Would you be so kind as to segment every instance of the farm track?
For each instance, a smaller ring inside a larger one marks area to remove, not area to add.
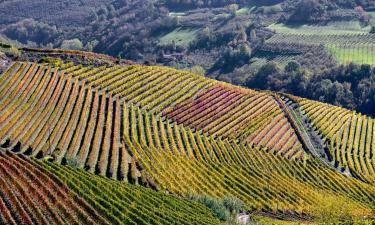
[[[318,132],[323,141],[325,152],[331,156],[332,162],[336,168],[340,168],[343,172],[351,175],[363,181],[371,183],[375,182],[375,162],[374,158],[375,144],[375,138],[374,119],[346,109],[314,101],[308,101],[297,97],[295,101],[299,103],[301,111],[308,120],[312,130]]]
[[[327,154],[330,154],[324,150],[325,148],[323,141],[318,135],[312,133],[311,128],[308,123],[303,120],[303,116],[300,111],[300,107],[298,103],[294,102],[290,99],[284,95],[281,99],[278,94],[275,94],[274,97],[287,116],[288,119],[292,125],[296,132],[305,150],[313,155],[318,159],[320,159],[322,163],[338,172],[348,176],[352,176],[349,171],[345,171],[341,168],[335,167],[334,162],[328,158],[333,158]],[[292,104],[285,104],[286,101]],[[290,105],[294,104],[295,106]]]

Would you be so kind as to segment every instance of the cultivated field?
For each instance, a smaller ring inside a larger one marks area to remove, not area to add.
[[[1,165],[7,173],[21,174],[20,169],[36,168],[48,174],[52,173],[54,182],[62,182],[91,207],[84,217],[72,215],[72,220],[88,220],[93,216],[112,223],[158,224],[183,223],[215,224],[220,222],[204,206],[142,188],[120,183],[119,181],[137,184],[181,196],[191,192],[220,199],[232,196],[244,202],[246,210],[287,213],[291,212],[303,215],[318,215],[320,205],[332,205],[336,210],[345,203],[345,214],[358,218],[373,216],[375,196],[374,177],[374,142],[375,138],[373,119],[336,107],[308,100],[293,98],[289,100],[275,93],[255,91],[208,79],[201,76],[164,67],[136,65],[95,67],[65,64],[60,67],[50,64],[39,64],[28,62],[15,62],[0,77],[0,145],[21,156],[16,156],[11,153],[1,153],[2,161]],[[331,166],[322,160],[310,143],[311,139],[304,124],[296,116],[299,110],[309,118],[332,155]],[[8,211],[1,218],[7,221],[21,222],[17,212],[36,220],[32,209],[22,205],[19,201],[4,197]],[[21,168],[14,168],[6,160],[7,156],[16,163],[21,160],[27,163]],[[295,109],[288,106],[290,100],[300,105]],[[42,161],[33,161],[26,156],[33,156]],[[148,204],[160,205],[160,211]],[[71,165],[81,170],[59,165]],[[14,206],[7,203],[15,200]]]
[[[339,26],[335,25],[319,26],[310,26],[306,25],[298,27],[287,27],[279,24],[268,27],[276,31],[276,35],[266,41],[266,50],[268,46],[272,46],[272,50],[278,49],[279,53],[282,54],[289,53],[290,49],[296,52],[301,52],[305,51],[306,47],[317,46],[322,46],[334,56],[339,63],[346,64],[353,62],[359,64],[366,64],[375,65],[375,34],[370,34],[368,28],[361,28],[358,23],[357,25],[348,22]]]

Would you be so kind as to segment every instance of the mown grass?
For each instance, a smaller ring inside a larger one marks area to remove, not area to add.
[[[171,32],[164,35],[159,38],[159,43],[163,45],[172,43],[172,41],[175,41],[176,45],[187,45],[196,38],[197,35],[200,30],[201,29],[189,29],[177,28]]]
[[[346,47],[338,46],[326,46],[329,50],[335,57],[338,62],[344,64],[354,63],[359,64],[366,64],[375,65],[375,48],[371,48],[364,46],[350,46]]]

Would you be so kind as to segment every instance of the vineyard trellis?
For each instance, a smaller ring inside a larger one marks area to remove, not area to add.
[[[5,224],[117,224],[191,224],[195,223],[204,224],[218,224],[222,222],[214,217],[211,210],[201,204],[183,199],[160,192],[155,192],[146,188],[118,182],[101,177],[69,167],[59,165],[45,161],[35,161],[27,157],[0,150],[0,168],[1,172],[0,197],[0,223]]]
[[[333,158],[334,163],[339,167],[348,169],[356,176],[369,182],[375,182],[375,144],[374,119],[364,115],[359,114],[343,108],[310,100],[298,99],[302,109],[313,125],[323,135],[326,144]]]
[[[0,78],[0,92],[7,97],[0,99],[0,144],[17,152],[42,158],[50,155],[56,162],[64,164],[76,160],[78,167],[100,175],[154,187],[169,192],[182,194],[191,191],[220,198],[231,195],[241,199],[251,209],[275,209],[289,210],[299,208],[308,211],[320,194],[319,189],[333,196],[339,194],[362,210],[372,209],[374,187],[338,173],[326,167],[316,159],[305,160],[305,154],[293,129],[277,103],[268,93],[249,90],[215,81],[196,75],[162,67],[149,67],[138,65],[93,68],[76,65],[63,65],[63,70],[47,64],[16,62]],[[353,131],[360,128],[358,122],[352,126],[353,143],[362,143],[368,139]],[[357,154],[363,154],[370,146],[363,144],[352,151]],[[58,165],[45,163],[55,173],[65,174]],[[125,214],[115,218],[104,210],[100,214],[105,218],[126,219]],[[76,185],[88,185],[75,178]],[[170,220],[158,217],[159,224]],[[147,222],[132,217],[132,222]],[[360,127],[372,127],[368,122]],[[353,164],[358,165],[366,159]],[[103,196],[98,194],[100,202]],[[116,202],[112,207],[119,206]]]
[[[290,34],[278,33],[266,41],[266,45],[262,49],[266,50],[286,52],[293,52],[300,53],[306,51],[313,46],[318,47],[322,46],[331,53],[332,53],[338,62],[346,64],[353,62],[354,63],[375,65],[375,34],[336,34],[338,35],[330,34]]]

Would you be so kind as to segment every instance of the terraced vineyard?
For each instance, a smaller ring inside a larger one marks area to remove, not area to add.
[[[0,156],[27,162],[27,167],[43,168],[53,175],[53,179],[63,182],[90,205],[99,217],[112,223],[157,224],[183,223],[215,224],[219,223],[204,206],[171,197],[166,201],[163,194],[121,183],[117,180],[138,184],[179,195],[191,192],[218,198],[233,196],[243,201],[247,210],[279,210],[283,212],[296,212],[313,215],[320,204],[340,204],[344,201],[350,209],[349,214],[358,217],[374,215],[375,187],[356,176],[346,176],[325,165],[303,145],[304,141],[291,116],[276,94],[245,89],[173,69],[153,66],[132,65],[126,66],[100,67],[66,64],[59,68],[49,64],[38,64],[26,62],[15,62],[0,78],[0,144],[21,156],[15,156],[9,152]],[[365,159],[372,159],[373,146],[364,145],[353,151],[362,154],[367,151]],[[30,161],[28,155],[52,160],[58,163]],[[89,172],[78,171],[57,164],[72,165]],[[364,138],[353,135],[359,144]],[[156,209],[148,203],[162,208]],[[172,211],[182,206],[176,213]]]
[[[120,114],[121,110],[119,97],[115,98],[100,91],[80,85],[78,81],[72,81],[67,79],[56,69],[43,65],[25,63],[14,65],[2,78],[4,82],[2,88],[0,128],[1,143],[5,143],[9,147],[20,153],[30,154],[39,158],[52,153],[58,162],[73,158],[77,159],[79,167],[98,172],[103,175],[107,174],[112,177],[125,177],[117,161],[123,160],[127,157],[120,141]]]
[[[314,204],[314,196],[319,195],[318,188],[328,192],[345,194],[339,190],[350,190],[355,198],[362,198],[361,190],[374,187],[362,184],[356,180],[336,173],[328,168],[323,169],[319,162],[314,160],[304,165],[303,161],[297,162],[288,160],[284,157],[265,152],[246,144],[227,140],[215,139],[204,134],[194,133],[190,130],[169,122],[163,123],[154,116],[133,107],[130,114],[133,119],[125,137],[126,145],[146,171],[145,178],[151,178],[163,189],[178,193],[183,193],[192,190],[219,197],[232,194],[240,198],[253,208],[273,208],[284,209],[300,207],[307,209],[309,204]],[[342,179],[348,179],[353,182],[353,186],[346,184],[345,188],[340,184]],[[373,201],[369,195],[368,205]],[[357,190],[356,185],[363,186]],[[303,179],[308,182],[304,184]]]
[[[282,111],[278,106],[271,96],[261,93],[242,93],[243,91],[224,87],[219,85],[215,85],[201,93],[193,99],[189,99],[177,105],[172,109],[166,110],[165,115],[178,123],[182,123],[190,127],[201,130],[212,136],[230,137],[228,138],[243,140],[272,149],[279,151],[283,154],[291,156],[301,157],[303,151],[299,142],[295,134]]]
[[[369,182],[375,182],[375,138],[374,119],[364,115],[358,114],[342,108],[318,102],[307,100],[300,100],[301,107],[312,122],[315,128],[319,130],[325,139],[328,148],[336,167],[345,168],[349,169],[353,175]]]
[[[12,66],[2,78],[7,85],[2,86],[1,93],[6,93],[1,101],[4,107],[1,108],[0,127],[2,128],[0,133],[1,143],[19,152],[41,157],[48,154],[53,154],[58,162],[72,158],[77,158],[80,167],[105,175],[121,179],[126,176],[119,166],[128,160],[129,156],[122,146],[120,128],[124,111],[121,105],[132,103],[156,113],[163,111],[166,116],[179,124],[183,124],[192,128],[202,130],[211,136],[243,140],[275,150],[289,157],[301,157],[303,152],[300,144],[282,112],[273,99],[268,95],[238,88],[234,88],[197,76],[181,73],[175,70],[141,66],[134,66],[99,68],[68,66],[62,73],[45,65],[18,63]],[[170,84],[183,87],[170,92]]]
[[[215,218],[210,210],[203,205],[147,189],[113,181],[68,167],[59,166],[45,161],[39,162],[32,160],[22,155],[17,156],[9,152],[0,151],[1,186],[0,191],[0,223],[5,224],[177,224],[191,224],[195,223],[204,224],[220,224],[219,220]]]
[[[134,65],[134,66],[115,67],[105,68],[95,68],[85,67],[70,71],[65,74],[68,77],[82,80],[91,87],[101,89],[120,97],[127,102],[134,102],[145,109],[160,112],[165,108],[183,100],[193,95],[202,88],[214,82],[197,75],[189,74],[189,73],[163,67]]]

